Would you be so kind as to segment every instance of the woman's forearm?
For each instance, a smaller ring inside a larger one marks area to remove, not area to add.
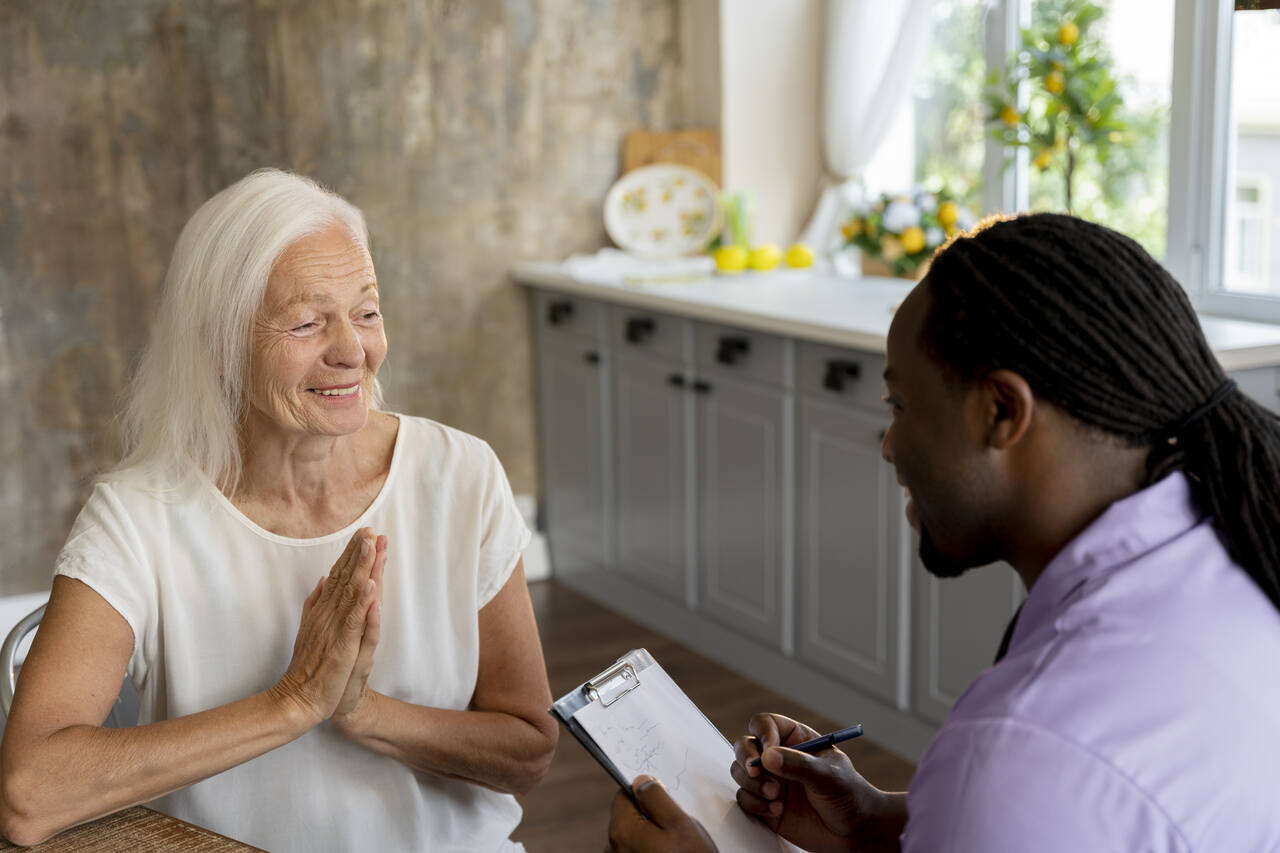
[[[335,724],[347,737],[371,750],[394,759],[416,770],[475,783],[505,793],[526,793],[546,774],[554,752],[558,732],[552,719],[532,721],[509,713],[482,710],[452,711],[411,704],[370,691],[370,700],[366,710],[356,718]]]
[[[299,737],[319,721],[310,710],[274,689],[214,709],[145,726],[117,729],[75,724],[44,734],[6,733],[0,768],[0,829],[12,843],[32,845],[68,828],[136,804],[147,802],[243,763]]]

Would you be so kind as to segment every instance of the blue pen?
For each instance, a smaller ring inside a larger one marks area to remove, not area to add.
[[[807,753],[814,753],[830,747],[838,743],[858,737],[863,734],[863,726],[859,724],[850,727],[838,730],[828,734],[817,737],[788,748]],[[758,767],[761,763],[761,758],[755,758],[748,762],[747,767]]]

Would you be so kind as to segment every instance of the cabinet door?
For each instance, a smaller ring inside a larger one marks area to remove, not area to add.
[[[915,612],[915,710],[921,717],[937,723],[943,722],[951,707],[977,675],[991,666],[1004,631],[1023,596],[1022,585],[1012,567],[1002,562],[970,570],[959,578],[939,579],[928,574],[915,557],[914,562]],[[913,547],[919,540],[912,536]]]
[[[731,628],[773,647],[783,647],[782,615],[784,604],[784,538],[787,534],[784,506],[784,449],[787,445],[787,395],[771,387],[721,378],[697,384],[697,456],[699,609]]]
[[[616,569],[644,586],[681,602],[686,600],[688,523],[686,489],[685,412],[688,401],[683,373],[677,364],[653,359],[616,358],[613,385],[616,548]]]
[[[905,618],[903,549],[898,544],[903,525],[901,490],[892,469],[881,457],[881,434],[887,423],[884,417],[804,396],[800,399],[797,423],[797,551],[796,650],[799,658],[894,704],[906,705],[903,653],[899,632]]]
[[[545,337],[539,343],[539,396],[543,495],[553,568],[558,573],[606,567],[606,503],[604,466],[602,357],[599,348],[585,342]]]
[[[1266,367],[1233,371],[1227,375],[1236,380],[1240,389],[1272,412],[1280,414],[1280,368]]]

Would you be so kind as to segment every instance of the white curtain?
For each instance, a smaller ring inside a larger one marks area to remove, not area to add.
[[[820,258],[830,258],[840,243],[840,228],[852,206],[862,201],[859,179],[899,111],[910,104],[912,85],[929,39],[933,0],[826,0],[822,108],[824,164],[826,171],[821,197],[801,239],[815,249]]]

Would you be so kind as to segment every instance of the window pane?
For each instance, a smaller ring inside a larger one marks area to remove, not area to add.
[[[1231,144],[1234,153],[1228,194],[1224,286],[1228,291],[1280,296],[1280,254],[1274,248],[1280,233],[1280,194],[1273,190],[1280,185],[1280,82],[1280,11],[1234,11],[1233,15]]]
[[[1167,236],[1169,110],[1171,101],[1174,0],[1099,0],[1104,15],[1087,29],[1085,37],[1099,40],[1098,60],[1109,65],[1124,107],[1117,114],[1124,129],[1109,133],[1103,142],[1078,151],[1072,185],[1071,213],[1108,225],[1136,239],[1156,257],[1164,256]],[[1065,210],[1065,154],[1059,152],[1044,169],[1030,167],[1029,200],[1032,210]],[[1038,0],[1033,5],[1033,25],[1040,31],[1057,32],[1063,11],[1082,4],[1071,0]],[[1096,153],[1106,154],[1102,163]]]
[[[984,0],[935,0],[930,47],[920,72],[914,98],[915,128],[914,140],[915,158],[914,181],[933,189],[947,188],[962,205],[973,211],[982,210],[985,106],[982,98],[987,70],[983,50]]]
[[[902,109],[868,165],[864,179],[870,193],[905,191],[914,183],[936,191],[945,187],[962,205],[975,212],[982,209],[982,177],[985,109],[982,99],[986,70],[983,48],[984,8],[990,5],[986,0],[934,0],[929,43],[916,78],[910,108]]]

